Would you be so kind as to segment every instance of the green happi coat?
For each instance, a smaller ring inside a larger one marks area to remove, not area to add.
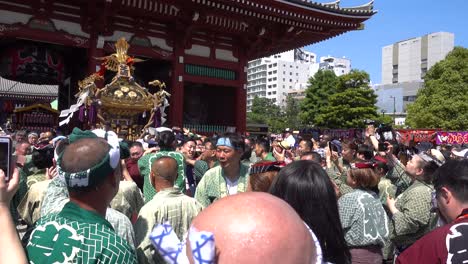
[[[430,231],[434,226],[436,218],[435,214],[431,212],[431,195],[433,188],[432,186],[417,180],[416,179],[407,190],[397,197],[395,205],[398,210],[395,214],[393,214],[391,223],[392,231],[390,235],[390,238],[397,247],[406,247],[411,245],[424,235]]]
[[[344,195],[353,191],[352,187],[351,187],[346,183],[347,173],[349,169],[349,167],[347,166],[343,166],[343,172],[341,173],[339,172],[337,167],[334,164],[332,168],[327,168],[326,171],[329,177],[335,184],[338,188],[340,192],[341,195]]]
[[[360,247],[374,245],[383,246],[389,234],[388,218],[384,209],[379,199],[377,194],[371,191],[358,189],[354,189],[353,191],[342,196],[338,201],[339,214],[345,235],[345,239],[349,247]]]
[[[199,183],[196,190],[195,194],[195,198],[205,207],[209,206],[210,204],[219,199],[228,196],[227,185],[221,166],[216,166],[207,171]],[[246,191],[248,178],[249,174],[249,167],[241,163],[237,189],[238,193]]]
[[[390,180],[392,184],[396,187],[396,193],[395,195],[397,196],[402,193],[409,188],[413,181],[409,175],[405,172],[405,167],[400,161],[390,158],[388,159],[389,163],[390,169],[388,173],[387,174],[386,178]]]
[[[135,253],[125,240],[116,235],[110,223],[97,213],[86,210],[69,201],[59,214],[54,214],[41,218],[37,223],[29,238],[29,241],[26,248],[30,263],[137,263]]]
[[[138,167],[141,175],[144,179],[143,192],[145,202],[151,201],[156,193],[156,191],[152,185],[149,178],[152,164],[154,160],[160,157],[164,156],[168,156],[173,158],[177,161],[178,169],[178,176],[175,182],[175,186],[182,190],[186,190],[185,181],[186,178],[185,173],[185,166],[186,168],[185,159],[183,154],[175,151],[170,151],[162,150],[156,153],[147,154],[141,157],[138,161]]]

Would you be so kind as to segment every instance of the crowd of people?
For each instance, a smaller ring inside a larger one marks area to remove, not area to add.
[[[400,142],[396,135],[389,139],[379,133],[373,125],[368,125],[364,138],[342,139],[321,135],[317,138],[293,134],[288,128],[281,137],[251,136],[232,133],[211,136],[197,135],[178,128],[158,128],[156,133],[132,142],[110,130],[97,129],[84,131],[76,128],[68,135],[57,135],[53,131],[39,134],[22,130],[6,135],[14,141],[14,169],[7,182],[5,172],[0,171],[0,226],[4,228],[0,236],[0,263],[155,263],[412,263],[467,263],[468,256],[468,146],[436,146],[431,143]]]

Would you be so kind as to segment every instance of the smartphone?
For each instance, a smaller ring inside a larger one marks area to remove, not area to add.
[[[4,137],[0,136],[0,169],[4,172],[6,177],[6,181],[8,181],[12,173],[12,169],[11,165],[12,161],[12,142],[10,138],[8,137]]]
[[[378,145],[378,151],[383,151],[383,152],[388,150],[388,145],[387,143],[379,142]]]
[[[329,141],[328,144],[329,149],[331,153],[334,152],[336,152],[337,153],[339,157],[341,157],[341,153],[339,151],[338,147],[335,145],[331,143],[333,142]]]

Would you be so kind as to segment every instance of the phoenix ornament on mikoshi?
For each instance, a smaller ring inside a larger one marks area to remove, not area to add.
[[[169,104],[167,98],[171,95],[164,89],[166,84],[157,80],[149,82],[149,85],[159,88],[159,90],[153,94],[136,82],[133,76],[134,68],[132,64],[143,61],[132,57],[127,54],[129,45],[123,37],[115,43],[116,53],[97,59],[102,60],[100,71],[94,73],[78,83],[80,92],[76,95],[77,99],[77,103],[73,105],[69,109],[62,111],[60,117],[66,117],[59,125],[67,124],[70,120],[74,112],[79,111],[79,120],[91,126],[99,126],[103,127],[109,123],[118,130],[127,130],[127,133],[131,139],[137,138],[142,131],[151,126],[158,127],[162,125],[166,120],[165,110]],[[96,81],[103,80],[107,69],[108,70],[116,73],[111,82],[100,88],[97,86]],[[145,125],[141,124],[141,120],[146,120],[146,116],[149,111],[150,116]]]

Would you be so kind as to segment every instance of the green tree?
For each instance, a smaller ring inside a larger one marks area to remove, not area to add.
[[[450,130],[463,130],[468,128],[468,48],[456,47],[453,51],[449,53],[445,59],[435,64],[427,73],[424,79],[424,87],[419,90],[417,94],[417,98],[413,104],[409,105],[408,110],[407,124],[415,128],[440,128]]]
[[[299,115],[301,111],[300,104],[300,102],[296,99],[289,95],[288,95],[286,99],[286,105],[284,109],[284,114],[286,122],[285,126],[292,128],[298,129],[302,127],[302,123],[300,118]]]
[[[281,110],[279,106],[275,105],[272,99],[255,97],[252,103],[251,112],[247,112],[247,122],[250,123],[261,124],[265,124],[269,125],[269,130],[272,132],[277,132],[281,131],[286,127],[284,115]]]
[[[322,112],[317,115],[315,119],[317,126],[332,128],[343,128],[364,127],[364,119],[374,119],[378,118],[376,103],[376,99],[377,97],[369,85],[369,76],[365,71],[353,70],[348,74],[339,76],[335,90],[336,92],[328,97],[328,105],[324,107]]]
[[[301,104],[301,109],[300,118],[304,124],[317,124],[317,116],[324,113],[324,109],[328,104],[329,97],[335,93],[337,86],[338,79],[333,71],[325,70],[319,70],[314,76],[309,79],[309,85],[306,90],[306,94],[304,99]]]

